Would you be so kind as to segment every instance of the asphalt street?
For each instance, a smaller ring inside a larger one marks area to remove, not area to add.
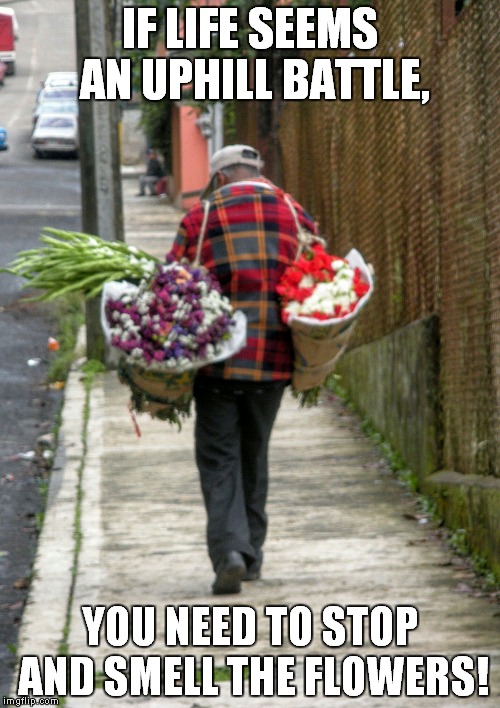
[[[53,308],[23,301],[25,293],[21,279],[0,273],[0,620],[0,696],[7,694],[10,684],[19,627],[32,574],[32,563],[36,549],[47,474],[37,458],[32,459],[37,439],[54,428],[62,400],[61,392],[47,387],[46,377],[51,355],[47,348],[48,337],[58,334]],[[0,125],[8,129],[10,149],[0,154],[0,266],[6,266],[20,251],[37,246],[40,232],[46,226],[65,229],[80,229],[80,182],[78,161],[67,159],[35,160],[30,143],[32,115],[37,89],[47,72],[74,66],[73,4],[71,0],[23,0],[8,4],[15,8],[20,27],[15,75],[7,77],[0,91]]]

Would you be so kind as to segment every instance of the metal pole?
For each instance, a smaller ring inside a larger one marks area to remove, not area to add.
[[[82,221],[83,232],[95,234],[109,240],[124,240],[123,211],[120,169],[118,128],[119,108],[116,101],[80,101],[79,111],[80,137],[80,154]],[[105,59],[113,55],[112,3],[107,0],[74,1],[76,26],[77,62],[80,68],[85,58],[90,57]],[[100,326],[99,299],[86,302],[87,357],[104,361],[104,343]]]

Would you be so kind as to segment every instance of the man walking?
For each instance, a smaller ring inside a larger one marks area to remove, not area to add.
[[[212,587],[214,594],[228,594],[240,592],[242,580],[254,580],[260,577],[267,526],[266,504],[268,484],[268,450],[270,437],[285,387],[292,377],[292,347],[290,334],[280,317],[280,308],[276,287],[285,269],[295,258],[298,246],[296,216],[305,230],[315,233],[315,223],[298,203],[292,200],[296,215],[292,211],[282,190],[261,176],[262,161],[257,150],[247,145],[229,145],[215,153],[210,160],[209,208],[201,253],[201,263],[216,277],[235,310],[242,310],[247,318],[247,343],[242,350],[226,361],[200,370],[195,383],[194,394],[196,405],[195,441],[196,458],[207,516],[207,542],[209,554],[216,576]],[[181,222],[169,258],[194,260],[204,213],[203,204],[197,204],[188,211]]]

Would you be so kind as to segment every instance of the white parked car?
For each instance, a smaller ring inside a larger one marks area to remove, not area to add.
[[[77,116],[67,113],[63,113],[55,114],[48,113],[40,116],[33,131],[31,141],[34,152],[37,157],[43,157],[49,154],[56,153],[72,154],[78,158],[79,146],[78,121]]]
[[[76,71],[65,71],[63,72],[50,72],[47,76],[44,82],[44,87],[48,87],[53,86],[57,87],[66,86],[78,86],[78,76]]]
[[[35,126],[40,115],[49,113],[54,114],[69,113],[74,115],[78,115],[78,101],[73,99],[60,99],[62,100],[42,101],[36,104],[32,117],[33,123],[33,127]]]
[[[36,102],[38,104],[42,102],[66,100],[77,100],[78,96],[78,87],[75,85],[65,85],[61,86],[48,86],[41,89],[38,94]]]

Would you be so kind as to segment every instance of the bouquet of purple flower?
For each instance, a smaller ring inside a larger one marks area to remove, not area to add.
[[[154,416],[180,425],[180,417],[188,415],[196,369],[207,364],[230,356],[244,344],[240,336],[234,346],[227,347],[240,313],[234,313],[229,300],[221,294],[220,284],[204,268],[185,266],[175,262],[164,265],[158,264],[152,279],[142,281],[136,292],[126,292],[117,299],[109,298],[104,301],[104,312],[109,328],[109,343],[124,353],[119,365],[119,378],[128,384],[132,392],[132,409],[139,412],[146,411]]]
[[[128,354],[131,360],[141,365],[163,370],[184,370],[194,363],[205,363],[217,354],[220,343],[228,336],[233,311],[229,300],[221,295],[219,283],[208,273],[199,268],[190,268],[174,263],[170,265],[158,265],[153,280],[143,282],[135,296],[125,294],[119,300],[108,299],[105,308],[106,316],[111,328],[110,344]]]

